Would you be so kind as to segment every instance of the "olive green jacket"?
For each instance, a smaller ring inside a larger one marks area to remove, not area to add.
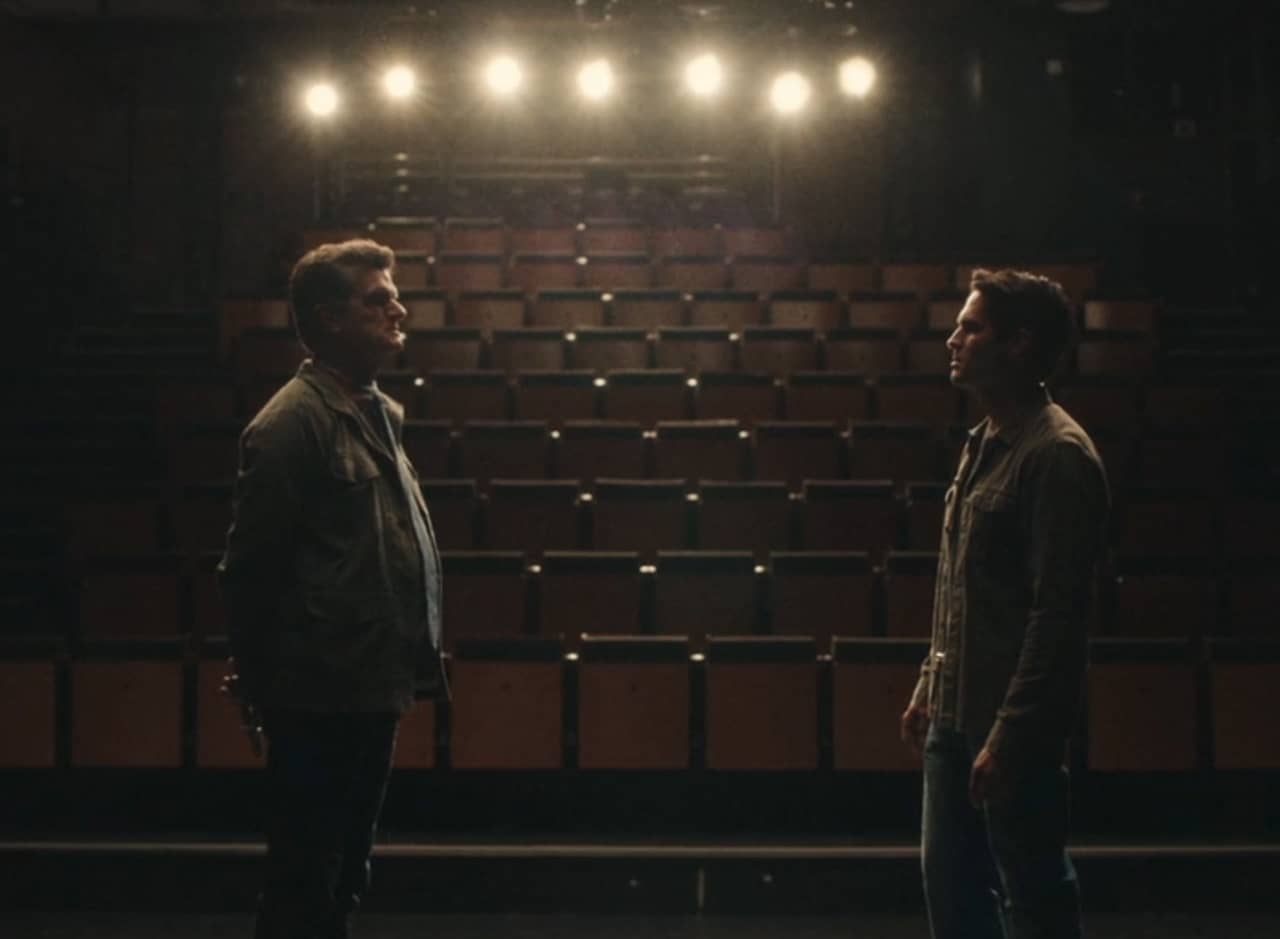
[[[407,459],[402,449],[403,407],[378,391],[397,442],[389,448],[335,375],[307,360],[242,433],[231,529],[219,571],[228,617],[231,644],[247,694],[256,706],[320,712],[403,712],[411,705],[415,692],[433,694],[445,688],[438,649],[431,647],[427,610],[440,611],[439,597],[428,603],[423,563],[435,566],[435,584],[440,584],[439,557],[433,533],[428,558],[421,557],[396,463]],[[422,494],[415,484],[412,495],[431,528]]]
[[[1014,762],[1061,757],[1079,706],[1087,657],[1087,632],[1094,606],[1096,566],[1104,549],[1110,497],[1103,465],[1088,434],[1046,394],[1044,401],[997,435],[988,434],[986,420],[971,431],[954,481],[947,492],[936,588],[931,643],[912,702],[927,707],[935,723],[985,739],[986,747]]]

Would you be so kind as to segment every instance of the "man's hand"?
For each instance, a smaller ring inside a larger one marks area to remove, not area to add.
[[[262,756],[263,724],[261,714],[255,704],[248,695],[244,682],[234,657],[229,657],[227,663],[227,673],[219,690],[223,694],[239,702],[242,727],[248,735],[252,751],[255,756]]]
[[[903,713],[900,720],[900,735],[902,740],[911,750],[918,757],[922,755],[925,738],[929,728],[930,718],[926,707],[920,705],[910,704]]]
[[[975,809],[981,810],[984,802],[1001,800],[1008,794],[1010,780],[1007,767],[1002,764],[993,753],[984,746],[975,759],[971,772],[969,788],[970,800]]]

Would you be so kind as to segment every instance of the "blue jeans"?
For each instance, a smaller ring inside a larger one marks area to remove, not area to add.
[[[1075,871],[1065,849],[1069,815],[1068,775],[1061,763],[1046,762],[1017,770],[1008,796],[975,809],[969,801],[969,771],[986,737],[972,739],[959,732],[932,727],[925,743],[922,857],[925,891],[933,939],[1077,939],[1081,935],[1078,886]]]
[[[312,714],[297,712],[267,713],[265,727],[269,744],[266,779],[269,806],[267,871],[255,926],[255,939],[342,939],[347,935],[347,916],[357,908],[369,882],[369,859],[394,752],[398,718],[396,714]]]

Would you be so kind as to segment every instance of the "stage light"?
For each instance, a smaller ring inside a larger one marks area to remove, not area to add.
[[[484,81],[491,91],[500,96],[504,97],[513,95],[523,87],[524,81],[524,74],[518,62],[510,56],[503,55],[493,58],[486,67],[484,73]]]
[[[577,76],[578,87],[583,96],[592,101],[599,101],[604,99],[612,92],[614,85],[614,77],[612,69],[608,61],[603,59],[599,59],[583,65]]]
[[[384,75],[383,80],[384,87],[387,93],[391,98],[401,100],[411,97],[416,89],[416,76],[411,69],[403,65],[397,65],[387,70]]]
[[[714,95],[721,89],[723,82],[723,69],[717,57],[712,54],[703,54],[691,60],[687,65],[684,72],[687,85],[694,94],[700,97],[710,97]]]
[[[333,85],[326,83],[318,83],[311,86],[306,92],[305,103],[308,110],[313,116],[324,118],[329,117],[337,110],[339,100],[337,92]]]
[[[770,99],[774,109],[783,114],[793,114],[803,109],[808,102],[811,94],[811,85],[803,75],[793,71],[780,74],[773,82],[770,93]]]
[[[839,84],[841,91],[847,95],[860,98],[865,97],[874,85],[876,78],[876,70],[870,61],[862,57],[853,57],[841,63],[839,67]]]

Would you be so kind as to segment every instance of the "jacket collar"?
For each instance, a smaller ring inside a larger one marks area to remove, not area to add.
[[[395,458],[380,435],[369,426],[369,421],[354,400],[346,382],[330,368],[308,358],[299,367],[296,376],[316,390],[327,407],[355,424],[367,443],[376,453],[393,462]],[[394,413],[393,403],[374,384],[373,390],[390,416]]]
[[[1041,419],[1046,408],[1053,402],[1047,387],[1041,385],[1039,395],[1019,412],[1015,420],[993,435],[993,440],[1010,449],[1015,448],[1031,427]],[[987,431],[990,425],[990,418],[986,417],[968,431],[969,441],[975,444]]]

